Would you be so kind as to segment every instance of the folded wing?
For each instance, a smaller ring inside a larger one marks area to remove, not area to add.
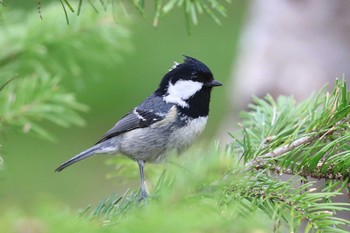
[[[143,110],[136,108],[135,109],[126,115],[119,121],[115,124],[115,126],[105,133],[102,139],[95,144],[98,144],[108,139],[119,135],[126,132],[130,131],[134,129],[147,127],[165,118],[164,117],[163,115],[157,114],[152,111]]]

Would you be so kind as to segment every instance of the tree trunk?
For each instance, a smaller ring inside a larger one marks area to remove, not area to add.
[[[318,90],[327,83],[332,85],[336,77],[341,78],[345,75],[346,79],[350,74],[350,0],[255,0],[251,2],[247,21],[241,37],[240,51],[233,69],[231,95],[232,105],[242,110],[250,102],[252,94],[261,97],[269,93],[274,96],[281,95],[293,95],[298,100],[306,98],[314,91]]]

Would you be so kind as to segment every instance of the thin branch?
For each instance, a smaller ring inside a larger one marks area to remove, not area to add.
[[[321,168],[322,167],[317,167],[317,169],[313,171],[310,171],[304,170],[300,172],[296,172],[289,168],[284,169],[278,166],[276,166],[268,167],[268,170],[275,172],[279,175],[289,175],[293,176],[298,175],[304,177],[308,177],[320,180],[322,179],[331,180],[340,180],[344,181],[350,178],[350,173],[349,169],[344,175],[339,172],[335,174],[332,170],[333,165],[330,165],[330,169],[328,169],[326,173],[322,173]],[[253,168],[256,170],[261,170],[266,169],[266,166],[258,165]]]
[[[284,154],[302,145],[305,145],[321,137],[318,135],[314,135],[312,136],[306,136],[296,140],[291,143],[292,144],[287,145],[277,148],[271,152],[269,152],[258,157],[263,158],[275,158]]]

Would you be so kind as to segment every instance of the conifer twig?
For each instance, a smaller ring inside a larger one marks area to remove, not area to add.
[[[257,170],[264,168],[267,163],[264,159],[271,159],[276,158],[300,146],[305,145],[314,141],[318,139],[321,139],[330,134],[336,131],[338,126],[348,121],[350,116],[346,116],[341,120],[334,124],[334,126],[330,128],[327,132],[323,133],[316,134],[311,136],[306,136],[298,139],[290,143],[290,144],[279,147],[270,152],[261,155],[246,163],[244,171],[250,171],[254,169]],[[276,169],[271,169],[274,170]]]

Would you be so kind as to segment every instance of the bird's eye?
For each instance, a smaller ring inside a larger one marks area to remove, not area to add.
[[[191,76],[191,80],[196,81],[198,80],[198,75],[196,73],[192,73]]]

